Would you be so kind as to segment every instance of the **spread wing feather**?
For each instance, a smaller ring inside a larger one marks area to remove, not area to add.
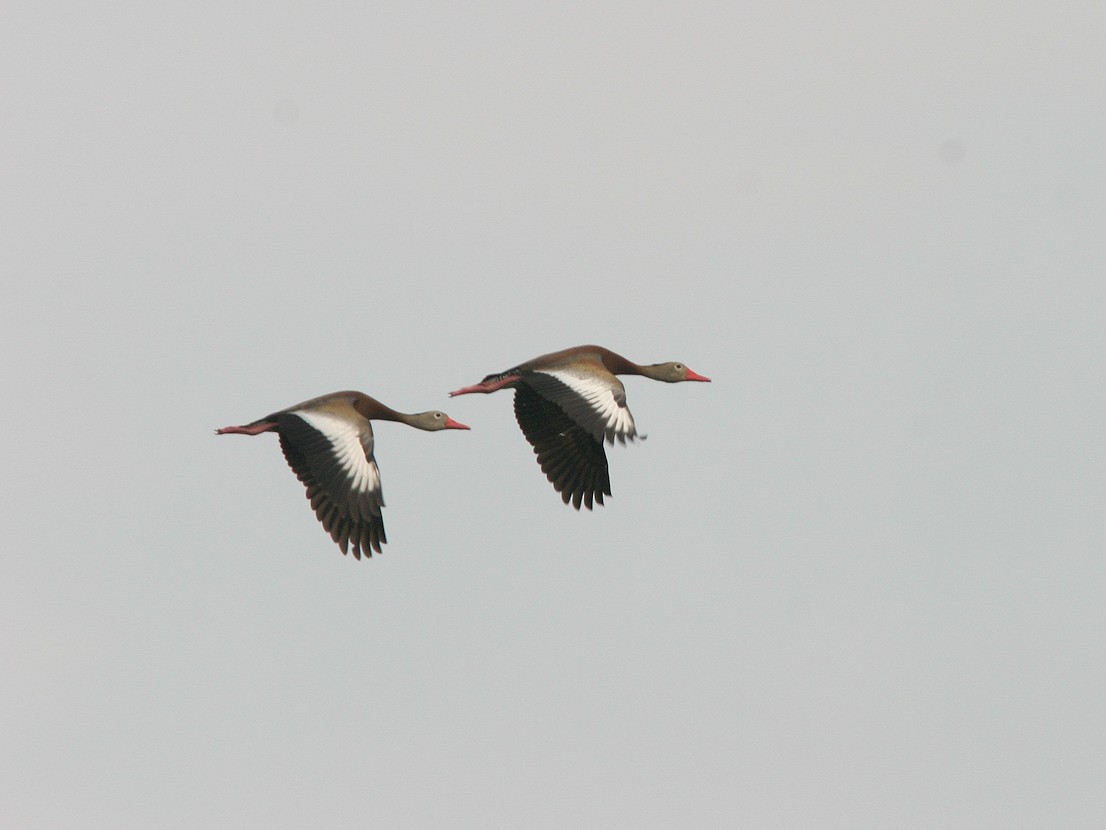
[[[598,440],[587,430],[572,420],[562,408],[524,383],[516,387],[514,405],[517,422],[534,451],[541,469],[567,505],[570,501],[578,511],[582,504],[590,510],[596,502],[602,506],[604,494],[611,495],[608,467],[602,440]]]
[[[286,412],[275,415],[282,450],[289,465],[306,488],[306,495],[321,524],[346,554],[352,546],[354,558],[369,557],[387,541],[381,511],[384,505],[378,469],[373,456],[373,437],[368,422],[360,432],[343,419],[312,412]]]

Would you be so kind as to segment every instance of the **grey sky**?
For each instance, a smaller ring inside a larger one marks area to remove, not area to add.
[[[15,3],[0,11],[0,264],[5,284],[0,321],[5,370],[0,577],[0,825],[19,828],[574,827],[1102,827],[1106,822],[1104,415],[1106,208],[1106,8],[1099,3],[494,4]],[[672,386],[627,378],[629,402],[647,442],[609,451],[614,498],[591,515],[563,508],[514,423],[509,393],[448,400],[446,392],[546,351],[596,341],[640,362],[682,360],[715,382]],[[215,438],[210,430],[345,387],[360,389],[406,412],[441,407],[474,431],[428,434],[386,423],[376,429],[390,545],[370,562],[343,558],[319,527],[273,436]]]

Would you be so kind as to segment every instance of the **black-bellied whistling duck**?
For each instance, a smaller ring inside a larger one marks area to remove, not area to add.
[[[437,411],[412,414],[400,413],[361,392],[345,391],[318,397],[279,411],[243,426],[231,426],[216,430],[216,434],[237,434],[256,435],[268,431],[277,432],[286,461],[306,488],[306,494],[320,522],[345,554],[351,546],[355,558],[369,557],[387,541],[381,511],[384,503],[379,472],[373,451],[374,439],[370,420],[396,421],[427,431],[470,428]]]
[[[626,404],[625,388],[615,375],[638,375],[665,382],[711,381],[679,362],[639,365],[603,347],[584,345],[538,357],[503,372],[487,376],[478,384],[459,389],[449,394],[490,393],[508,387],[515,388],[514,406],[517,422],[534,450],[540,467],[567,505],[570,501],[578,511],[582,504],[591,510],[594,502],[603,505],[603,495],[612,495],[603,441],[623,443],[638,436],[633,418]]]

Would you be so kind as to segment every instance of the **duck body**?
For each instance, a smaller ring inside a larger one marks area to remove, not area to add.
[[[460,389],[450,394],[490,393],[505,388],[515,389],[515,419],[533,449],[539,465],[566,505],[571,502],[576,509],[605,503],[602,497],[611,495],[609,471],[603,443],[625,443],[639,436],[626,400],[625,388],[617,375],[639,375],[666,382],[698,381],[709,382],[709,378],[697,374],[680,362],[639,365],[602,346],[583,345],[543,355],[502,372],[486,376],[480,383]]]
[[[362,392],[343,391],[314,398],[276,412],[245,425],[225,427],[215,433],[256,435],[265,432],[277,432],[286,461],[306,489],[306,495],[319,521],[345,554],[352,550],[354,558],[369,557],[387,541],[382,516],[384,504],[380,474],[375,458],[372,420],[397,421],[427,431],[470,428],[437,411],[412,414],[398,412]]]

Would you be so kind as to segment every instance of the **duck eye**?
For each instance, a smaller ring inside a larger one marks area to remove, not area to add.
[[[681,370],[685,367],[680,363],[676,363],[675,366],[676,369]]]

